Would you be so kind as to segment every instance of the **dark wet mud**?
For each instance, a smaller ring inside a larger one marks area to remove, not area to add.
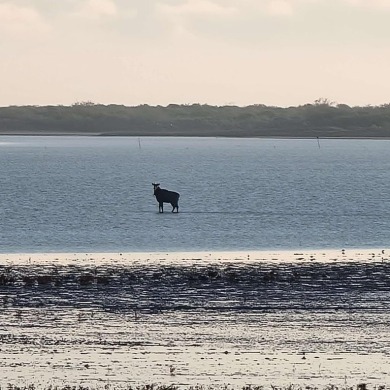
[[[2,385],[9,383],[35,383],[42,386],[68,383],[102,385],[109,383],[124,386],[128,384],[157,383],[191,385],[299,384],[323,386],[327,384],[354,385],[361,382],[379,386],[390,382],[390,262],[376,262],[320,263],[220,263],[179,265],[163,264],[108,265],[12,264],[0,266],[0,328]]]

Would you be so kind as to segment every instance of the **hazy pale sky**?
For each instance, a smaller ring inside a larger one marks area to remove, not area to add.
[[[238,105],[261,104],[284,106],[305,104],[321,97],[340,103],[352,105],[377,105],[390,102],[390,0],[0,0],[0,106],[17,105],[69,105],[75,102],[90,101],[97,103],[133,105],[146,104],[157,105],[197,103],[217,105],[234,104]]]

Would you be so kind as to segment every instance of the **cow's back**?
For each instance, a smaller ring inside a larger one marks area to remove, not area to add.
[[[180,196],[180,194],[176,192],[167,190],[165,189],[159,189],[155,194],[158,201],[161,202],[171,203],[172,202],[177,202]]]

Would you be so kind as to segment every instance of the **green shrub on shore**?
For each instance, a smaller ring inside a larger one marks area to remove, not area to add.
[[[74,134],[116,136],[213,136],[236,137],[390,137],[390,103],[379,106],[353,107],[343,104],[336,104],[324,99],[318,99],[313,103],[295,107],[282,108],[258,104],[245,107],[200,105],[201,104],[183,105],[171,104],[165,107],[144,105],[133,107],[112,104],[110,105],[96,104],[89,102],[77,103],[71,106],[20,106],[0,107],[0,134],[18,135],[67,134]]]

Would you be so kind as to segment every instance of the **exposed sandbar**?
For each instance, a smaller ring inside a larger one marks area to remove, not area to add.
[[[390,248],[371,248],[369,249],[339,249],[287,250],[257,251],[209,251],[187,252],[148,252],[84,253],[7,253],[0,254],[0,264],[45,264],[49,263],[68,264],[138,264],[156,263],[163,264],[218,263],[239,262],[269,262],[292,263],[315,262],[327,263],[340,262],[376,262],[389,261]]]

